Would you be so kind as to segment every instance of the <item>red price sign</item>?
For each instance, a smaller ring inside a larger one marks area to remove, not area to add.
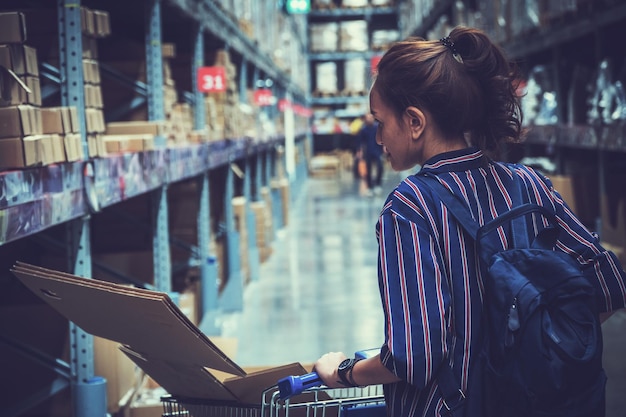
[[[225,68],[220,66],[212,66],[210,67],[201,67],[198,69],[197,80],[198,90],[203,93],[222,92],[226,91],[226,77]]]
[[[259,106],[268,106],[274,104],[273,102],[273,98],[272,91],[269,89],[258,89],[254,91],[254,102]]]
[[[377,73],[377,67],[382,57],[383,56],[373,56],[371,59],[370,63],[371,69],[371,74],[374,75]]]

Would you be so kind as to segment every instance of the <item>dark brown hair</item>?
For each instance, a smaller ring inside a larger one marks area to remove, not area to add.
[[[438,40],[427,41],[421,38],[410,38],[393,44],[379,62],[374,87],[381,98],[399,117],[409,105],[428,109],[445,136],[466,135],[471,143],[491,155],[497,155],[501,142],[519,142],[522,138],[522,115],[517,90],[519,79],[516,67],[507,60],[502,49],[492,42],[484,32],[476,28],[456,27],[448,37],[463,62],[457,61],[450,47]]]

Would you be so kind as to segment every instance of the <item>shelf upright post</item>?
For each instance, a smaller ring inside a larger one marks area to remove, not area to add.
[[[61,78],[61,96],[62,106],[75,106],[78,116],[84,154],[88,159],[88,149],[86,135],[85,103],[82,58],[81,9],[79,0],[57,0],[60,63],[59,67]],[[105,417],[107,410],[106,379],[94,377],[93,335],[87,333],[70,321],[70,360],[73,409],[75,417]],[[82,277],[91,278],[90,222],[88,216],[84,216],[66,224],[67,255],[69,271]]]
[[[161,32],[161,7],[160,0],[147,0],[145,12],[145,36],[148,109],[148,117],[150,121],[161,121],[165,120],[163,85],[162,51]],[[171,263],[169,247],[168,211],[167,202],[167,185],[163,185],[152,192],[152,212],[154,275],[154,283],[157,290],[167,293],[171,292]],[[164,136],[157,136],[154,141],[157,148],[164,148],[166,144]]]
[[[210,252],[211,227],[210,222],[210,199],[209,174],[206,170],[200,178],[199,208],[197,221],[198,229],[198,243],[201,260],[200,267],[202,299],[201,319],[199,327],[205,335],[217,335],[221,333],[217,324],[217,300],[218,296],[217,273],[217,266],[215,257]],[[195,97],[194,116],[194,129],[199,130],[206,128],[206,118],[204,96],[199,90],[197,83],[197,76],[199,68],[204,65],[204,34],[202,25],[198,23],[194,35],[194,53],[192,61],[192,72],[191,76],[193,92]]]
[[[202,25],[198,23],[194,35],[194,43],[191,78],[192,82],[193,93],[195,97],[194,114],[194,128],[197,130],[203,130],[206,126],[206,119],[204,95],[203,93],[199,91],[198,84],[197,75],[200,67],[204,66],[204,34]]]
[[[239,103],[247,103],[247,89],[248,67],[248,61],[244,56],[242,59],[240,74],[239,79]]]
[[[293,107],[289,105],[284,109],[284,119],[285,127],[284,125],[285,139],[285,151],[284,155],[285,161],[285,171],[290,184],[294,182],[297,178],[297,174],[295,164],[295,121]],[[293,97],[290,91],[286,89],[285,96],[286,100],[290,103],[293,101]]]
[[[221,311],[226,312],[242,311],[243,307],[243,282],[240,265],[240,255],[239,234],[235,227],[233,203],[234,193],[234,177],[232,165],[235,163],[232,159],[227,166],[224,205],[224,212],[226,227],[226,259],[227,281],[221,293],[220,302]]]
[[[266,151],[264,150],[261,152],[259,152],[254,155],[255,160],[256,160],[254,177],[255,185],[253,195],[253,201],[261,201],[261,189],[263,185],[262,168],[262,154]],[[257,125],[256,133],[256,140],[265,140],[261,126],[260,110],[256,114],[256,127]],[[254,66],[253,70],[252,79],[252,88],[256,90],[260,77],[260,72],[258,67]]]

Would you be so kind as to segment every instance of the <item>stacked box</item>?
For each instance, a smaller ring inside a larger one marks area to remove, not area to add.
[[[107,155],[106,145],[103,136],[105,131],[104,106],[98,57],[98,39],[104,38],[110,35],[110,23],[108,11],[94,10],[81,5],[81,15],[83,51],[83,72],[85,111],[85,123],[88,143],[89,157],[95,157]]]
[[[57,107],[41,107],[42,134],[59,136],[63,142],[65,157],[65,161],[76,161],[84,159],[85,156],[83,151],[82,140],[80,133],[80,124],[76,107],[69,107],[61,106]]]
[[[314,94],[324,96],[327,95],[336,95],[338,91],[337,63],[332,61],[330,62],[320,62],[315,64],[316,90],[315,88]]]
[[[374,30],[372,33],[372,39],[371,41],[372,49],[379,51],[388,49],[392,43],[400,40],[400,33],[398,30],[384,29],[379,30]]]
[[[326,23],[311,23],[309,26],[309,40],[310,46],[309,48],[311,52],[337,52],[339,45],[339,24],[332,22]]]
[[[369,50],[369,46],[367,22],[364,20],[353,20],[349,21],[344,21],[339,24],[339,46],[340,50],[345,52],[352,51],[364,52]]]
[[[246,214],[247,203],[245,197],[240,196],[233,198],[232,202],[235,221],[235,229],[239,235],[239,251],[241,276],[243,277],[244,283],[248,283],[251,277],[250,270],[248,236]]]
[[[272,241],[273,237],[274,224],[273,219],[273,206],[271,192],[270,187],[265,186],[260,189],[261,199],[265,204],[265,225],[267,232],[268,239],[268,243]]]
[[[244,137],[249,130],[246,126],[254,126],[254,122],[251,118],[245,119],[245,115],[239,97],[239,90],[236,66],[232,63],[229,53],[224,50],[218,50],[213,65],[225,68],[225,92],[215,92],[207,94],[205,98],[205,106],[208,135],[211,140],[220,140],[225,138],[234,139]],[[243,124],[244,119],[249,121]]]
[[[63,137],[59,135],[44,135],[41,114],[41,89],[38,68],[38,58],[36,49],[24,43],[27,39],[27,28],[25,14],[17,12],[0,13],[0,168],[20,168],[37,165],[44,165],[66,161]]]
[[[367,7],[369,4],[369,0],[342,0],[341,5],[344,8],[360,8]]]
[[[251,202],[251,209],[254,215],[256,226],[256,237],[257,247],[259,251],[259,258],[260,262],[265,262],[269,257],[271,253],[271,248],[270,244],[271,240],[270,227],[270,223],[268,220],[268,212],[266,202],[263,200],[259,201]]]
[[[161,44],[162,58],[163,88],[163,104],[165,117],[163,129],[159,134],[164,136],[168,145],[176,145],[188,142],[188,135],[193,126],[193,116],[189,109],[179,102],[176,83],[174,79],[172,66],[176,57],[176,49],[174,44],[170,43]],[[126,41],[122,44],[113,42],[109,43],[103,53],[106,57],[107,65],[128,79],[143,83],[147,83],[147,63],[145,59],[145,46],[139,43]],[[131,102],[143,98],[141,94],[130,89],[121,86],[114,80],[108,78],[103,80],[105,87],[103,91],[104,103],[107,108],[118,108]],[[148,113],[147,104],[143,104],[118,117],[119,121],[148,121]],[[184,120],[185,125],[179,127],[178,123]]]
[[[363,58],[352,58],[344,61],[344,88],[343,95],[365,95],[367,88],[367,61]]]

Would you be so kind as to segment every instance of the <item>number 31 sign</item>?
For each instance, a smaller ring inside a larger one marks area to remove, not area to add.
[[[212,66],[210,67],[201,67],[198,69],[197,80],[198,90],[203,93],[222,92],[226,91],[226,79],[225,68],[220,66]]]

